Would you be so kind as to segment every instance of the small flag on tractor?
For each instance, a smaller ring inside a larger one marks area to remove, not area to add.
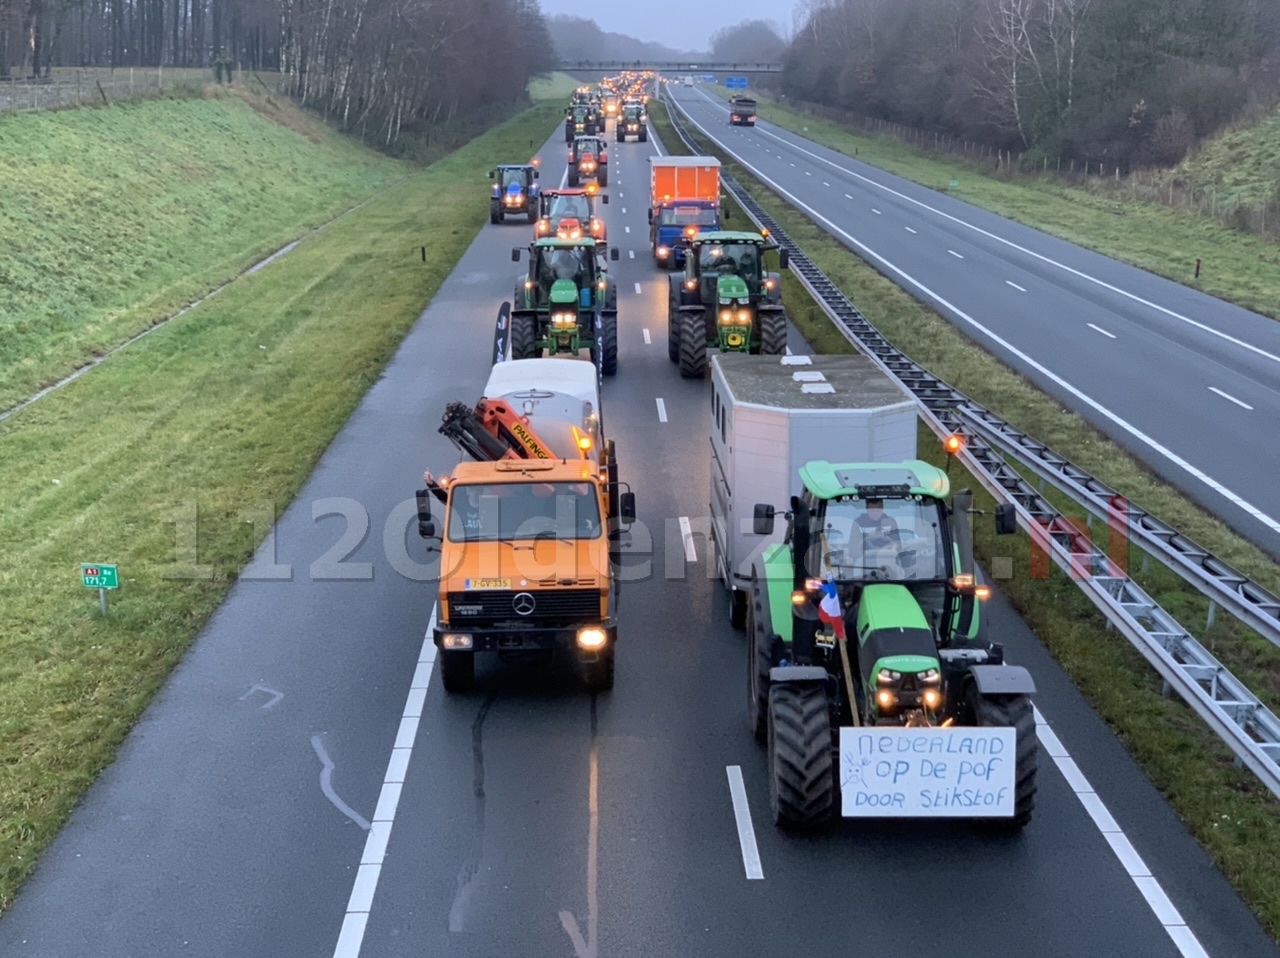
[[[830,578],[823,584],[821,591],[823,595],[818,607],[818,613],[820,621],[831,625],[834,637],[843,640],[846,636],[842,611],[836,585]]]

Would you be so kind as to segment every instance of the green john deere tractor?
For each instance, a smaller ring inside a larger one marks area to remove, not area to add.
[[[628,137],[634,137],[640,142],[646,142],[648,137],[648,118],[645,106],[637,101],[625,101],[622,106],[615,130],[616,142],[620,144],[625,142]]]
[[[735,231],[707,231],[679,240],[686,249],[684,275],[670,277],[668,348],[670,361],[678,363],[682,377],[698,378],[705,374],[708,349],[770,355],[784,355],[787,344],[787,317],[782,303],[781,275],[764,270],[763,253],[778,249],[780,269],[788,269],[788,253],[759,233]]]
[[[597,132],[596,122],[590,105],[586,103],[575,103],[566,109],[566,115],[564,131],[566,143],[572,143],[577,136],[590,135]]]
[[[767,742],[772,816],[783,827],[812,827],[828,822],[838,810],[846,817],[956,817],[989,819],[1000,827],[1019,829],[1031,819],[1036,789],[1037,752],[1032,677],[1024,668],[1005,664],[1002,646],[983,637],[979,605],[988,590],[977,583],[972,548],[972,492],[957,490],[949,507],[950,482],[945,472],[918,459],[892,464],[809,462],[799,470],[804,493],[791,498],[784,541],[766,546],[755,564],[747,610],[749,723],[758,741]],[[771,504],[755,504],[752,530],[758,535],[771,535],[776,512]],[[1012,504],[996,508],[996,531],[1003,535],[1017,530]]]
[[[535,241],[529,248],[530,263],[528,273],[517,278],[513,299],[510,330],[512,359],[536,358],[542,355],[577,355],[581,349],[588,348],[602,375],[611,376],[617,372],[617,290],[607,273],[604,245],[589,237],[576,239],[545,238]],[[608,259],[616,261],[619,257],[617,247],[607,248]],[[520,262],[521,248],[512,250],[512,261]]]

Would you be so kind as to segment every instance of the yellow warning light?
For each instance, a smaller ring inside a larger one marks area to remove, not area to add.
[[[949,434],[944,441],[944,448],[947,453],[951,455],[956,455],[965,447],[965,438],[959,434]]]

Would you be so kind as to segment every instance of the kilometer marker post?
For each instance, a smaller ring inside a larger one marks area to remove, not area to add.
[[[114,564],[92,563],[81,563],[82,582],[85,587],[98,589],[102,615],[106,615],[108,610],[106,595],[108,589],[119,589],[118,565]]]

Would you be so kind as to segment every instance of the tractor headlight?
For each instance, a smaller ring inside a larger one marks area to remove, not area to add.
[[[926,688],[922,694],[922,703],[929,711],[935,711],[940,707],[942,699],[941,693],[938,689],[932,688]]]
[[[934,684],[939,684],[941,681],[941,676],[937,668],[932,668],[917,674],[917,679],[919,683],[923,685]]]
[[[883,709],[887,709],[893,706],[896,702],[896,698],[893,692],[882,689],[877,694],[877,704]]]
[[[740,309],[737,315],[739,322],[745,324],[749,322],[751,318],[751,314],[749,310],[745,309]]]
[[[576,323],[576,316],[572,313],[557,313],[552,315],[552,323],[557,326],[572,325]]]
[[[733,312],[727,309],[720,312],[719,318],[720,322],[724,324],[732,323],[733,319]]]
[[[878,683],[883,685],[894,684],[901,681],[902,675],[899,671],[883,668],[879,672],[877,678]]]

